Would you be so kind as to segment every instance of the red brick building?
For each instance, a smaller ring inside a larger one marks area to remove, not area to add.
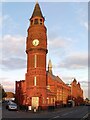
[[[58,76],[53,75],[52,70],[52,65],[51,60],[49,60],[48,67],[48,71],[46,71],[46,57],[48,52],[47,47],[47,29],[45,26],[44,22],[45,20],[42,14],[40,7],[38,3],[36,3],[33,13],[30,19],[30,25],[28,29],[28,34],[26,42],[26,46],[27,62],[27,71],[25,76],[25,80],[17,81],[16,82],[16,97],[18,104],[22,105],[26,105],[34,107],[38,107],[39,106],[43,108],[44,109],[48,107],[46,106],[59,106],[63,104],[67,105],[67,100],[69,99],[73,99],[75,100],[78,105],[79,103],[83,97],[83,92],[81,88],[79,82],[77,85],[77,82],[74,78],[74,80],[71,84],[71,86],[66,85]]]

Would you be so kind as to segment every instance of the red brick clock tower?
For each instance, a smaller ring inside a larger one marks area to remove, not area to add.
[[[71,87],[67,85],[57,76],[53,75],[52,70],[52,64],[50,59],[48,66],[48,70],[46,73],[46,63],[47,47],[47,30],[44,24],[45,19],[44,18],[41,11],[40,7],[38,3],[36,3],[33,13],[30,19],[30,25],[28,29],[28,33],[26,41],[26,45],[27,63],[27,71],[25,76],[25,80],[16,81],[16,99],[17,103],[21,106],[25,105],[26,106],[31,106],[30,108],[34,109],[34,107],[38,109],[39,105],[42,109],[46,109],[49,105],[50,108],[54,108],[54,106],[60,106],[64,104],[65,106],[67,103],[67,99],[70,97],[74,97],[74,98],[79,105],[83,100],[83,91],[80,86],[80,84],[77,85],[74,79],[74,82],[77,87],[77,90],[72,85]],[[73,91],[77,91],[76,92],[73,92]],[[71,84],[73,85],[72,82]],[[80,98],[82,99],[77,99]],[[71,90],[72,92],[71,94]]]
[[[47,30],[44,24],[45,19],[44,18],[41,11],[40,7],[38,3],[36,3],[33,13],[30,19],[30,25],[28,29],[28,34],[26,44],[27,61],[27,65],[26,82],[26,91],[27,99],[27,103],[33,107],[40,106],[45,107],[47,103],[46,102],[47,95],[46,92],[46,62],[47,46]]]

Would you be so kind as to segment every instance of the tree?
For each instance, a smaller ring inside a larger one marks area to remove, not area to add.
[[[85,101],[85,103],[89,103],[90,99],[89,101],[89,98],[86,98]]]
[[[4,89],[0,83],[0,99],[6,97],[7,95]]]
[[[84,99],[87,101],[89,101],[89,98]]]
[[[6,92],[7,96],[7,98],[14,98],[15,96],[16,95],[12,92]]]
[[[2,98],[6,97],[7,95],[3,87],[2,89]]]

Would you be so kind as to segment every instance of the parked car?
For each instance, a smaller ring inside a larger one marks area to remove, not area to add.
[[[16,103],[12,102],[8,102],[6,106],[6,109],[11,110],[17,110],[18,108]]]
[[[90,106],[90,103],[87,103],[84,105],[89,106]]]

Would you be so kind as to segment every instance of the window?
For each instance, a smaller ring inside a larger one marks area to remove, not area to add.
[[[40,24],[42,24],[42,19],[40,19]]]
[[[19,87],[19,83],[18,82],[17,87]]]
[[[49,98],[47,98],[47,104],[51,103],[49,102]]]
[[[54,101],[52,97],[51,99],[51,104],[53,104],[53,100]]]
[[[34,22],[34,24],[38,24],[38,19],[35,19]]]
[[[50,86],[48,84],[47,89],[50,90]]]
[[[34,85],[35,87],[37,83],[36,79],[36,75],[34,78]]]
[[[34,66],[36,69],[37,65],[37,56],[35,54],[34,59]]]

